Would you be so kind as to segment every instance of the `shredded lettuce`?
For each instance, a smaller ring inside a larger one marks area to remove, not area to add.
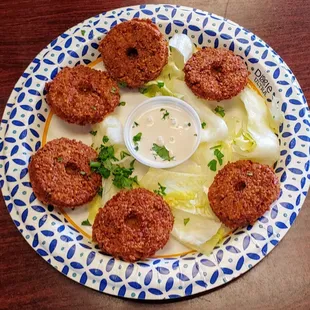
[[[172,208],[172,212],[174,217],[174,224],[173,228],[172,235],[182,242],[196,246],[200,246],[204,243],[211,239],[218,231],[221,226],[221,221],[214,219],[210,219],[209,217],[195,214],[183,211],[176,208]]]
[[[170,96],[175,97],[181,99],[183,99],[184,96],[181,94],[174,92],[173,92],[170,90],[165,82],[165,79],[161,80],[151,81],[145,84],[140,90],[144,95],[148,97],[163,96]],[[159,86],[162,85],[164,86]]]
[[[209,240],[204,243],[200,245],[191,244],[191,243],[184,242],[179,239],[181,243],[182,243],[186,246],[199,252],[207,256],[209,256],[212,252],[215,246],[226,236],[232,231],[224,225],[222,224],[215,235],[212,236]]]
[[[98,213],[98,211],[102,206],[102,200],[100,196],[98,195],[96,195],[94,199],[89,203],[87,207],[88,209],[88,219],[91,224],[93,224],[97,213]]]
[[[257,144],[256,145],[256,141],[255,141],[250,133],[246,131],[241,131],[241,132],[233,141],[236,146],[243,152],[252,152],[255,148]]]
[[[185,64],[192,55],[196,50],[196,49],[190,38],[187,35],[183,34],[174,34],[174,36],[170,39],[169,44],[170,49],[174,60],[177,67],[182,70],[183,69]]]
[[[111,177],[107,179],[105,179],[104,178],[103,183],[102,185],[103,189],[102,198],[102,207],[104,207],[104,206],[108,200],[109,200],[121,190],[117,188],[117,187],[113,185],[112,179]]]
[[[175,63],[173,54],[171,53],[169,56],[167,65],[164,67],[158,79],[158,80],[163,79],[170,88],[173,84],[173,80],[175,79],[184,80],[184,73]]]
[[[123,127],[121,123],[117,117],[113,116],[108,116],[100,123],[96,124],[91,128],[95,131],[97,131],[96,135],[92,137],[93,141],[93,147],[95,148],[99,148],[102,143],[102,139],[104,136],[108,136],[110,141],[111,145],[117,145],[115,146],[124,145],[123,134]]]
[[[274,97],[271,101],[267,101],[267,106],[269,110],[269,124],[270,126],[274,131],[276,134],[277,132],[278,134],[280,125],[283,123],[284,119],[284,117],[280,107],[280,100],[276,97]]]
[[[246,128],[247,132],[242,132],[243,138],[235,140],[237,147],[234,147],[234,151],[242,157],[254,160],[264,164],[267,164],[271,166],[278,160],[280,151],[279,145],[277,137],[269,125],[269,112],[264,100],[262,97],[248,87],[247,87],[241,92],[240,97],[244,104],[247,114],[247,123]]]
[[[195,48],[189,37],[183,34],[175,34],[169,42],[170,52],[167,65],[163,69],[161,73],[157,79],[149,82],[144,85],[140,90],[141,93],[148,97],[160,96],[172,96],[181,99],[185,97],[176,91],[174,87],[174,83],[176,79],[184,81],[184,74],[183,69],[186,62],[191,56]]]
[[[280,101],[280,99],[274,96],[273,95],[272,100],[268,99],[265,102],[267,106],[269,114],[268,116],[269,120],[269,124],[275,133],[278,133],[280,125],[283,123],[284,119],[284,115],[281,110]],[[260,95],[260,92],[252,81],[249,81],[248,87]]]
[[[103,179],[102,182],[102,189],[103,187],[102,198],[98,195],[90,202],[88,206],[88,210],[89,214],[88,215],[88,219],[91,224],[93,224],[95,218],[100,208],[104,207],[107,201],[109,200],[120,191],[117,187],[113,185],[111,176],[107,179]]]
[[[184,80],[184,74],[182,70],[178,68],[175,63],[174,58],[171,53],[169,56],[167,65],[163,69],[157,80],[151,81],[147,83],[141,88],[140,87],[140,92],[144,95],[148,97],[153,97],[161,95],[162,96],[172,96],[181,99],[185,98],[183,95],[174,90],[174,84],[175,80],[179,79],[180,80]]]
[[[205,101],[196,97],[193,93],[188,87],[184,81],[176,80],[174,84],[173,91],[178,89],[182,89],[182,94],[184,94],[184,100],[192,106],[195,110],[199,116],[201,123],[205,123],[201,131],[201,142],[207,142],[211,143],[219,141],[223,141],[227,139],[228,135],[228,128],[223,118],[217,115],[210,109]]]
[[[204,191],[204,186],[208,179],[206,175],[175,172],[167,170],[150,168],[149,170],[139,183],[143,187],[152,191],[158,189],[158,183],[167,188],[165,189],[166,194],[163,198],[168,203],[170,207],[175,208],[195,214],[202,214],[211,218],[215,217],[209,205],[207,196]]]
[[[196,151],[191,158],[191,161],[200,167],[200,173],[202,173],[206,176],[207,180],[204,185],[207,189],[211,185],[215,176],[219,170],[223,168],[225,164],[232,160],[232,149],[228,143],[222,141],[215,143],[201,143]],[[209,166],[209,163],[215,159],[217,163],[216,166],[216,170],[212,171]],[[214,152],[218,150],[224,155],[221,159],[221,164]]]
[[[190,159],[181,164],[169,169],[168,170],[172,172],[188,173],[192,174],[196,174],[200,175],[203,174],[203,171],[200,165],[199,165],[194,161]]]
[[[216,216],[209,205],[205,185],[208,179],[206,175],[193,174],[176,172],[160,169],[156,169],[150,168],[147,174],[140,180],[140,185],[150,190],[156,190],[159,183],[166,188],[163,198],[169,205],[174,217],[174,224],[172,234],[176,239],[189,248],[197,250],[207,255],[211,253],[214,247],[224,236],[228,231],[223,229],[223,225]]]

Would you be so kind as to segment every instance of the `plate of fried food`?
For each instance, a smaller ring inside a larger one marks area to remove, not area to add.
[[[196,294],[220,286],[248,271],[266,256],[286,234],[296,218],[307,194],[309,183],[309,113],[304,95],[294,75],[279,55],[267,44],[248,30],[231,21],[210,13],[191,8],[171,5],[140,5],[102,13],[73,27],[54,40],[35,57],[15,86],[6,107],[0,130],[0,184],[8,210],[18,230],[37,253],[61,273],[83,285],[108,294],[135,299],[172,299]]]

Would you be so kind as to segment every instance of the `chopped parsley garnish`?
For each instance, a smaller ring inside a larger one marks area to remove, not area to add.
[[[165,146],[160,146],[154,143],[153,144],[152,150],[160,157],[165,161],[170,161],[174,159],[174,157],[171,157],[169,154],[169,152]]]
[[[85,30],[81,30],[82,37],[83,36],[84,36],[86,31]]]
[[[119,106],[125,106],[126,104],[127,103],[123,101],[119,103]]]
[[[215,149],[214,151],[214,155],[215,155],[220,165],[222,165],[223,161],[222,158],[223,160],[224,155],[219,149]]]
[[[140,141],[142,136],[142,132],[140,132],[134,136],[133,139],[134,144],[137,145],[139,141]]]
[[[136,151],[140,150],[139,149],[139,147],[137,146],[133,149]]]
[[[205,129],[206,125],[206,122],[202,122],[201,125],[202,129]]]
[[[130,163],[130,168],[134,168],[134,164],[136,160],[137,159],[133,159]]]
[[[101,174],[102,177],[106,179],[110,177],[111,173],[111,171],[103,166],[101,166],[98,170],[97,172],[100,174]]]
[[[170,81],[171,79],[171,74],[169,72],[168,77]]]
[[[100,186],[98,192],[98,194],[101,198],[103,193],[103,188],[104,187]]]
[[[81,225],[84,226],[91,226],[91,224],[88,219],[83,221],[82,221]]]
[[[218,145],[216,145],[210,148],[210,150],[215,149],[221,148],[223,146],[220,144]]]
[[[158,81],[157,84],[158,87],[160,88],[164,87],[164,82],[162,81]]]
[[[90,162],[90,166],[92,170],[100,174],[104,178],[106,179],[112,176],[112,181],[114,185],[118,188],[132,188],[134,183],[138,184],[137,177],[131,177],[134,170],[134,161],[130,162],[130,168],[122,167],[114,162],[119,160],[115,156],[115,151],[112,145],[109,146],[105,145],[109,140],[107,136],[103,136],[103,144],[100,146],[97,161]]]
[[[216,171],[217,163],[218,162],[221,166],[223,163],[224,154],[217,148],[222,146],[220,145],[218,145],[211,148],[209,149],[214,149],[214,154],[216,158],[216,159],[211,160],[208,164],[208,166],[212,171]]]
[[[133,123],[135,124],[131,127],[134,128],[139,126],[140,125],[136,122]]]
[[[134,168],[135,166],[136,159],[135,161],[135,159],[131,161],[129,165],[130,168]]]
[[[194,136],[197,136],[197,134],[194,134]]]
[[[217,161],[214,159],[212,160],[208,163],[208,167],[209,167],[211,171],[216,171]]]
[[[190,220],[190,218],[185,218],[184,221],[184,226],[186,226]]]
[[[187,125],[188,125],[189,128],[191,125],[190,121]]]
[[[139,87],[139,91],[141,94],[145,94],[148,90],[148,88],[146,87],[141,87],[140,89]]]
[[[97,132],[98,131],[90,131],[89,133],[94,136],[96,136]]]
[[[137,177],[138,176],[132,177],[130,177],[133,171],[133,168],[126,168],[118,166],[113,173],[114,176],[113,183],[117,188],[132,188],[133,184],[134,183],[138,184]]]
[[[96,107],[95,106],[91,106],[92,109],[95,110],[96,110]]]
[[[169,119],[169,114],[170,114],[167,110],[162,108],[162,109],[159,110],[162,112],[164,111],[164,113],[162,117],[162,120],[164,120],[168,117]]]
[[[90,166],[92,169],[96,169],[100,167],[101,166],[100,162],[98,162],[92,161],[94,162],[90,162]]]
[[[62,162],[63,161],[63,157],[58,157],[57,160],[57,162]]]
[[[249,176],[253,176],[253,172],[251,171],[247,171],[247,175]]]
[[[108,142],[109,140],[110,139],[106,136],[104,136],[102,140],[102,141],[104,144]]]
[[[220,115],[222,117],[226,116],[225,115],[225,111],[223,107],[219,106],[217,106],[214,111],[215,111],[215,113]]]
[[[127,88],[127,83],[123,81],[119,81],[121,82],[118,82],[119,87],[125,88],[126,86]]]
[[[115,94],[114,93],[116,92],[116,88],[114,87],[111,88],[111,93]]]
[[[128,156],[132,156],[130,154],[124,151],[121,151],[120,154],[120,158],[123,159]]]
[[[165,193],[166,187],[162,186],[159,182],[158,184],[159,188],[158,190],[154,190],[154,194],[155,193],[161,196],[165,196],[167,194]]]

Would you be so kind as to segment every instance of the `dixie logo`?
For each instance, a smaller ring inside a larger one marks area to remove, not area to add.
[[[254,82],[256,83],[258,87],[262,92],[264,96],[272,92],[272,87],[269,82],[267,78],[265,76],[260,70],[261,69],[257,69],[254,74],[255,74]]]

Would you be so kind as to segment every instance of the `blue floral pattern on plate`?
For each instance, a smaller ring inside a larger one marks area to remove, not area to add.
[[[55,268],[70,278],[84,285],[105,293],[129,298],[146,299],[173,299],[198,293],[222,285],[250,269],[266,256],[284,236],[297,217],[308,190],[310,176],[309,172],[310,162],[309,158],[310,134],[309,110],[303,93],[294,75],[277,53],[253,33],[227,19],[196,9],[171,5],[140,5],[102,13],[73,27],[54,40],[35,57],[15,86],[6,107],[0,129],[0,184],[9,213],[20,232],[36,252]],[[255,224],[239,230],[221,242],[209,257],[194,252],[180,257],[153,259],[133,264],[120,261],[100,253],[92,243],[67,222],[63,214],[51,206],[43,207],[32,192],[27,167],[31,154],[40,148],[44,125],[47,119],[49,110],[44,97],[44,83],[52,79],[64,66],[86,65],[99,58],[98,45],[104,34],[117,24],[133,18],[151,18],[169,39],[174,33],[185,33],[199,46],[224,47],[241,56],[247,64],[251,79],[262,92],[268,100],[278,100],[285,116],[284,124],[280,128],[279,139],[281,147],[281,156],[276,166],[276,172],[281,181],[281,196]]]

